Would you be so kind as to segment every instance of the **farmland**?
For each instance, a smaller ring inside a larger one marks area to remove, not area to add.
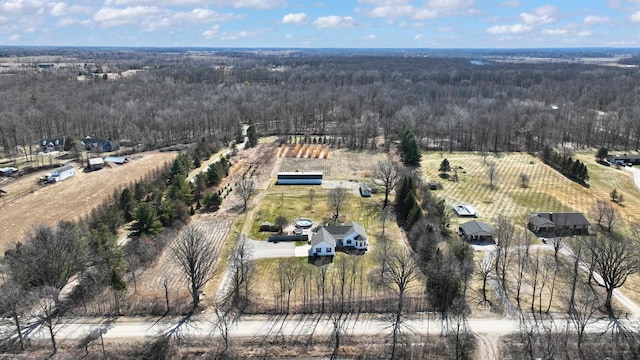
[[[134,182],[142,179],[155,169],[162,167],[175,158],[176,153],[170,152],[147,152],[130,157],[130,161],[125,165],[106,168],[99,171],[84,173],[76,163],[76,175],[59,183],[45,186],[38,185],[38,178],[43,175],[46,171],[34,173],[19,178],[2,186],[8,194],[0,199],[0,254],[18,241],[37,224],[53,225],[61,220],[76,220],[87,214],[93,209],[112,197],[116,191]]]

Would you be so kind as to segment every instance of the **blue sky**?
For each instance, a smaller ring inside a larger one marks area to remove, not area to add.
[[[548,47],[637,47],[640,43],[640,0],[569,0],[551,1],[501,0],[274,0],[106,0],[102,1],[80,0],[59,1],[35,0],[0,0],[0,45],[67,46],[237,47],[374,48],[525,48]]]

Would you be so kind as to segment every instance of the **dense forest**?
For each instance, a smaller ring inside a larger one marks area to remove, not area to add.
[[[460,57],[395,56],[356,54],[349,56],[277,52],[264,55],[226,52],[210,53],[99,52],[92,51],[74,58],[77,63],[56,64],[48,69],[7,69],[0,73],[0,145],[9,151],[49,138],[93,136],[152,148],[180,142],[190,142],[204,135],[217,134],[224,140],[232,140],[242,123],[254,122],[260,134],[306,134],[327,135],[344,146],[356,149],[371,147],[376,137],[381,136],[388,140],[404,125],[411,128],[424,149],[491,151],[540,151],[545,147],[598,147],[636,149],[640,146],[640,108],[635,100],[640,92],[640,75],[635,67],[600,66],[575,63],[518,63]],[[104,78],[102,74],[120,74],[129,69],[143,69],[131,75]],[[89,80],[79,81],[77,76],[89,74]]]

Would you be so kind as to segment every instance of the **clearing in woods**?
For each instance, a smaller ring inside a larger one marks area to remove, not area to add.
[[[111,197],[118,190],[134,182],[143,179],[146,175],[172,161],[176,156],[177,152],[161,152],[156,151],[136,154],[127,158],[129,162],[123,165],[108,167],[98,171],[83,173],[83,165],[73,164],[76,168],[76,175],[58,183],[44,186],[38,184],[38,179],[50,170],[46,170],[26,175],[6,184],[2,187],[8,194],[0,199],[0,254],[4,254],[6,250],[20,240],[38,224],[54,225],[61,220],[76,220],[85,215]]]

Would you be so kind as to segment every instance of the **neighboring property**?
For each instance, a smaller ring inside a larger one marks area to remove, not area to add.
[[[66,179],[74,175],[75,175],[75,168],[71,165],[66,165],[56,169],[50,174],[49,174],[47,178],[47,182],[51,183],[55,183]]]
[[[588,234],[590,224],[589,222],[582,213],[549,213],[532,213],[529,218],[528,228],[535,233],[551,233],[559,235],[573,235]]]
[[[120,149],[120,145],[117,143],[110,140],[107,140],[96,138],[87,137],[82,140],[86,150],[94,152],[109,152],[116,151]]]
[[[609,163],[618,165],[625,164],[629,163],[635,165],[640,165],[640,154],[622,154],[620,155],[610,155],[606,157],[606,159]]]
[[[474,220],[461,224],[459,227],[459,233],[462,238],[467,241],[472,242],[495,242],[495,232],[491,226],[485,223],[479,222]]]
[[[460,217],[477,217],[477,213],[474,207],[468,204],[455,204],[452,208],[456,215]]]
[[[364,183],[361,183],[359,188],[360,194],[363,197],[370,197],[372,193],[372,191],[371,186],[366,182],[362,182]]]
[[[277,185],[322,185],[323,173],[321,172],[278,172],[277,177]]]
[[[338,247],[349,249],[361,250],[366,251],[368,248],[368,242],[366,232],[362,225],[354,222],[350,222],[346,224],[335,226],[322,226],[318,227],[317,232],[312,236],[311,245],[309,252],[309,256],[331,256],[335,254],[335,248]]]
[[[64,138],[56,138],[52,139],[44,139],[40,141],[41,151],[45,152],[56,151],[63,151],[65,147],[66,139]]]
[[[98,170],[103,168],[105,164],[105,161],[100,157],[96,158],[90,158],[88,161],[89,169],[92,170]]]

